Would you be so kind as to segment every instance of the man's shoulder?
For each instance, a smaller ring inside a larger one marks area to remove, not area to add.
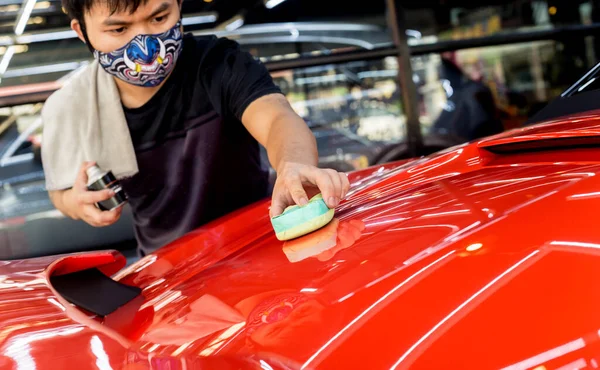
[[[76,72],[76,74],[70,77],[59,89],[52,93],[46,101],[46,104],[56,101],[59,102],[66,102],[70,100],[64,100],[74,98],[81,95],[85,91],[90,88],[90,82],[96,67],[94,63],[90,63],[81,70]]]
[[[65,112],[64,108],[75,104],[82,99],[82,96],[87,93],[92,86],[92,79],[96,72],[98,63],[92,62],[67,80],[59,89],[55,91],[46,99],[42,111],[42,115],[55,115],[61,112]]]
[[[209,34],[197,36],[190,34],[186,34],[184,42],[185,47],[190,49],[194,52],[190,53],[199,62],[207,61],[215,59],[220,59],[229,54],[242,51],[240,45],[237,41],[224,37],[220,37],[213,34]]]
[[[196,50],[202,52],[206,52],[211,50],[215,48],[220,48],[224,47],[229,48],[239,48],[240,44],[236,41],[227,37],[221,36],[214,34],[204,34],[196,36],[190,33],[189,33],[184,36],[184,42],[194,45],[193,46]]]

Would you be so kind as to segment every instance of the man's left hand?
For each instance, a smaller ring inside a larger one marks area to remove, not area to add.
[[[329,208],[335,208],[341,200],[345,198],[350,188],[350,184],[347,175],[336,171],[332,169],[321,169],[317,167],[304,164],[287,162],[280,167],[273,191],[270,217],[281,215],[287,206],[298,205],[302,206],[307,204],[309,198],[320,192]]]

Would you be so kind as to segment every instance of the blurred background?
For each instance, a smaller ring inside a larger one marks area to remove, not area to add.
[[[401,159],[429,154],[442,149],[528,124],[533,115],[577,80],[598,61],[600,50],[600,1],[563,0],[543,1],[510,0],[458,1],[429,1],[376,0],[352,2],[337,0],[183,0],[183,23],[186,31],[198,35],[212,34],[237,40],[246,51],[263,61],[298,113],[305,119],[317,138],[321,166],[348,172]],[[53,208],[46,193],[40,155],[42,128],[40,110],[46,98],[91,61],[91,54],[70,28],[59,0],[0,0],[0,259],[12,259],[103,248],[118,248],[134,258],[135,243],[128,208],[119,223],[106,229],[97,229],[65,218]]]

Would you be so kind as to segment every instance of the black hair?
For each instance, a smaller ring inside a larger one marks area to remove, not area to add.
[[[110,14],[114,14],[116,12],[129,11],[130,15],[138,9],[140,5],[145,5],[148,0],[62,0],[62,5],[64,10],[71,19],[76,19],[79,21],[84,39],[87,46],[91,53],[94,54],[94,49],[88,37],[84,17],[85,12],[89,11],[96,3],[100,2],[110,8]]]
[[[88,11],[97,3],[107,6],[110,10],[111,15],[117,12],[127,11],[131,14],[135,12],[141,5],[145,5],[148,0],[62,0],[62,5],[64,10],[71,19],[77,19],[80,23],[84,24],[84,14]]]

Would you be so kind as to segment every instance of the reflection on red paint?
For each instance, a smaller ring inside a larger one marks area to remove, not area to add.
[[[248,318],[244,346],[247,349],[266,351],[278,350],[282,356],[289,356],[294,357],[301,353],[306,356],[311,354],[318,348],[319,342],[318,337],[313,334],[320,331],[324,324],[330,325],[339,322],[340,318],[334,310],[326,308],[326,304],[313,296],[295,291],[278,290],[259,294],[242,301],[235,306]],[[283,347],[288,349],[284,351],[279,351]]]
[[[335,217],[328,225],[314,232],[299,238],[284,243],[283,250],[289,261],[293,263],[301,261],[307,258],[313,257],[321,261],[325,261],[329,260],[339,252],[352,246],[361,236],[365,228],[364,222],[360,220],[341,221]]]
[[[149,328],[142,339],[154,343],[160,343],[166,345],[176,345],[181,346],[188,342],[196,340],[225,329],[237,324],[244,322],[245,318],[240,315],[237,311],[214,296],[208,295],[203,295],[184,307],[178,314],[173,316],[167,321],[158,322]]]
[[[336,245],[330,249],[324,251],[315,257],[321,261],[326,261],[332,258],[340,251],[349,248],[354,245],[356,241],[360,238],[365,228],[365,224],[359,220],[352,220],[345,222],[341,222],[338,228],[336,241]]]

